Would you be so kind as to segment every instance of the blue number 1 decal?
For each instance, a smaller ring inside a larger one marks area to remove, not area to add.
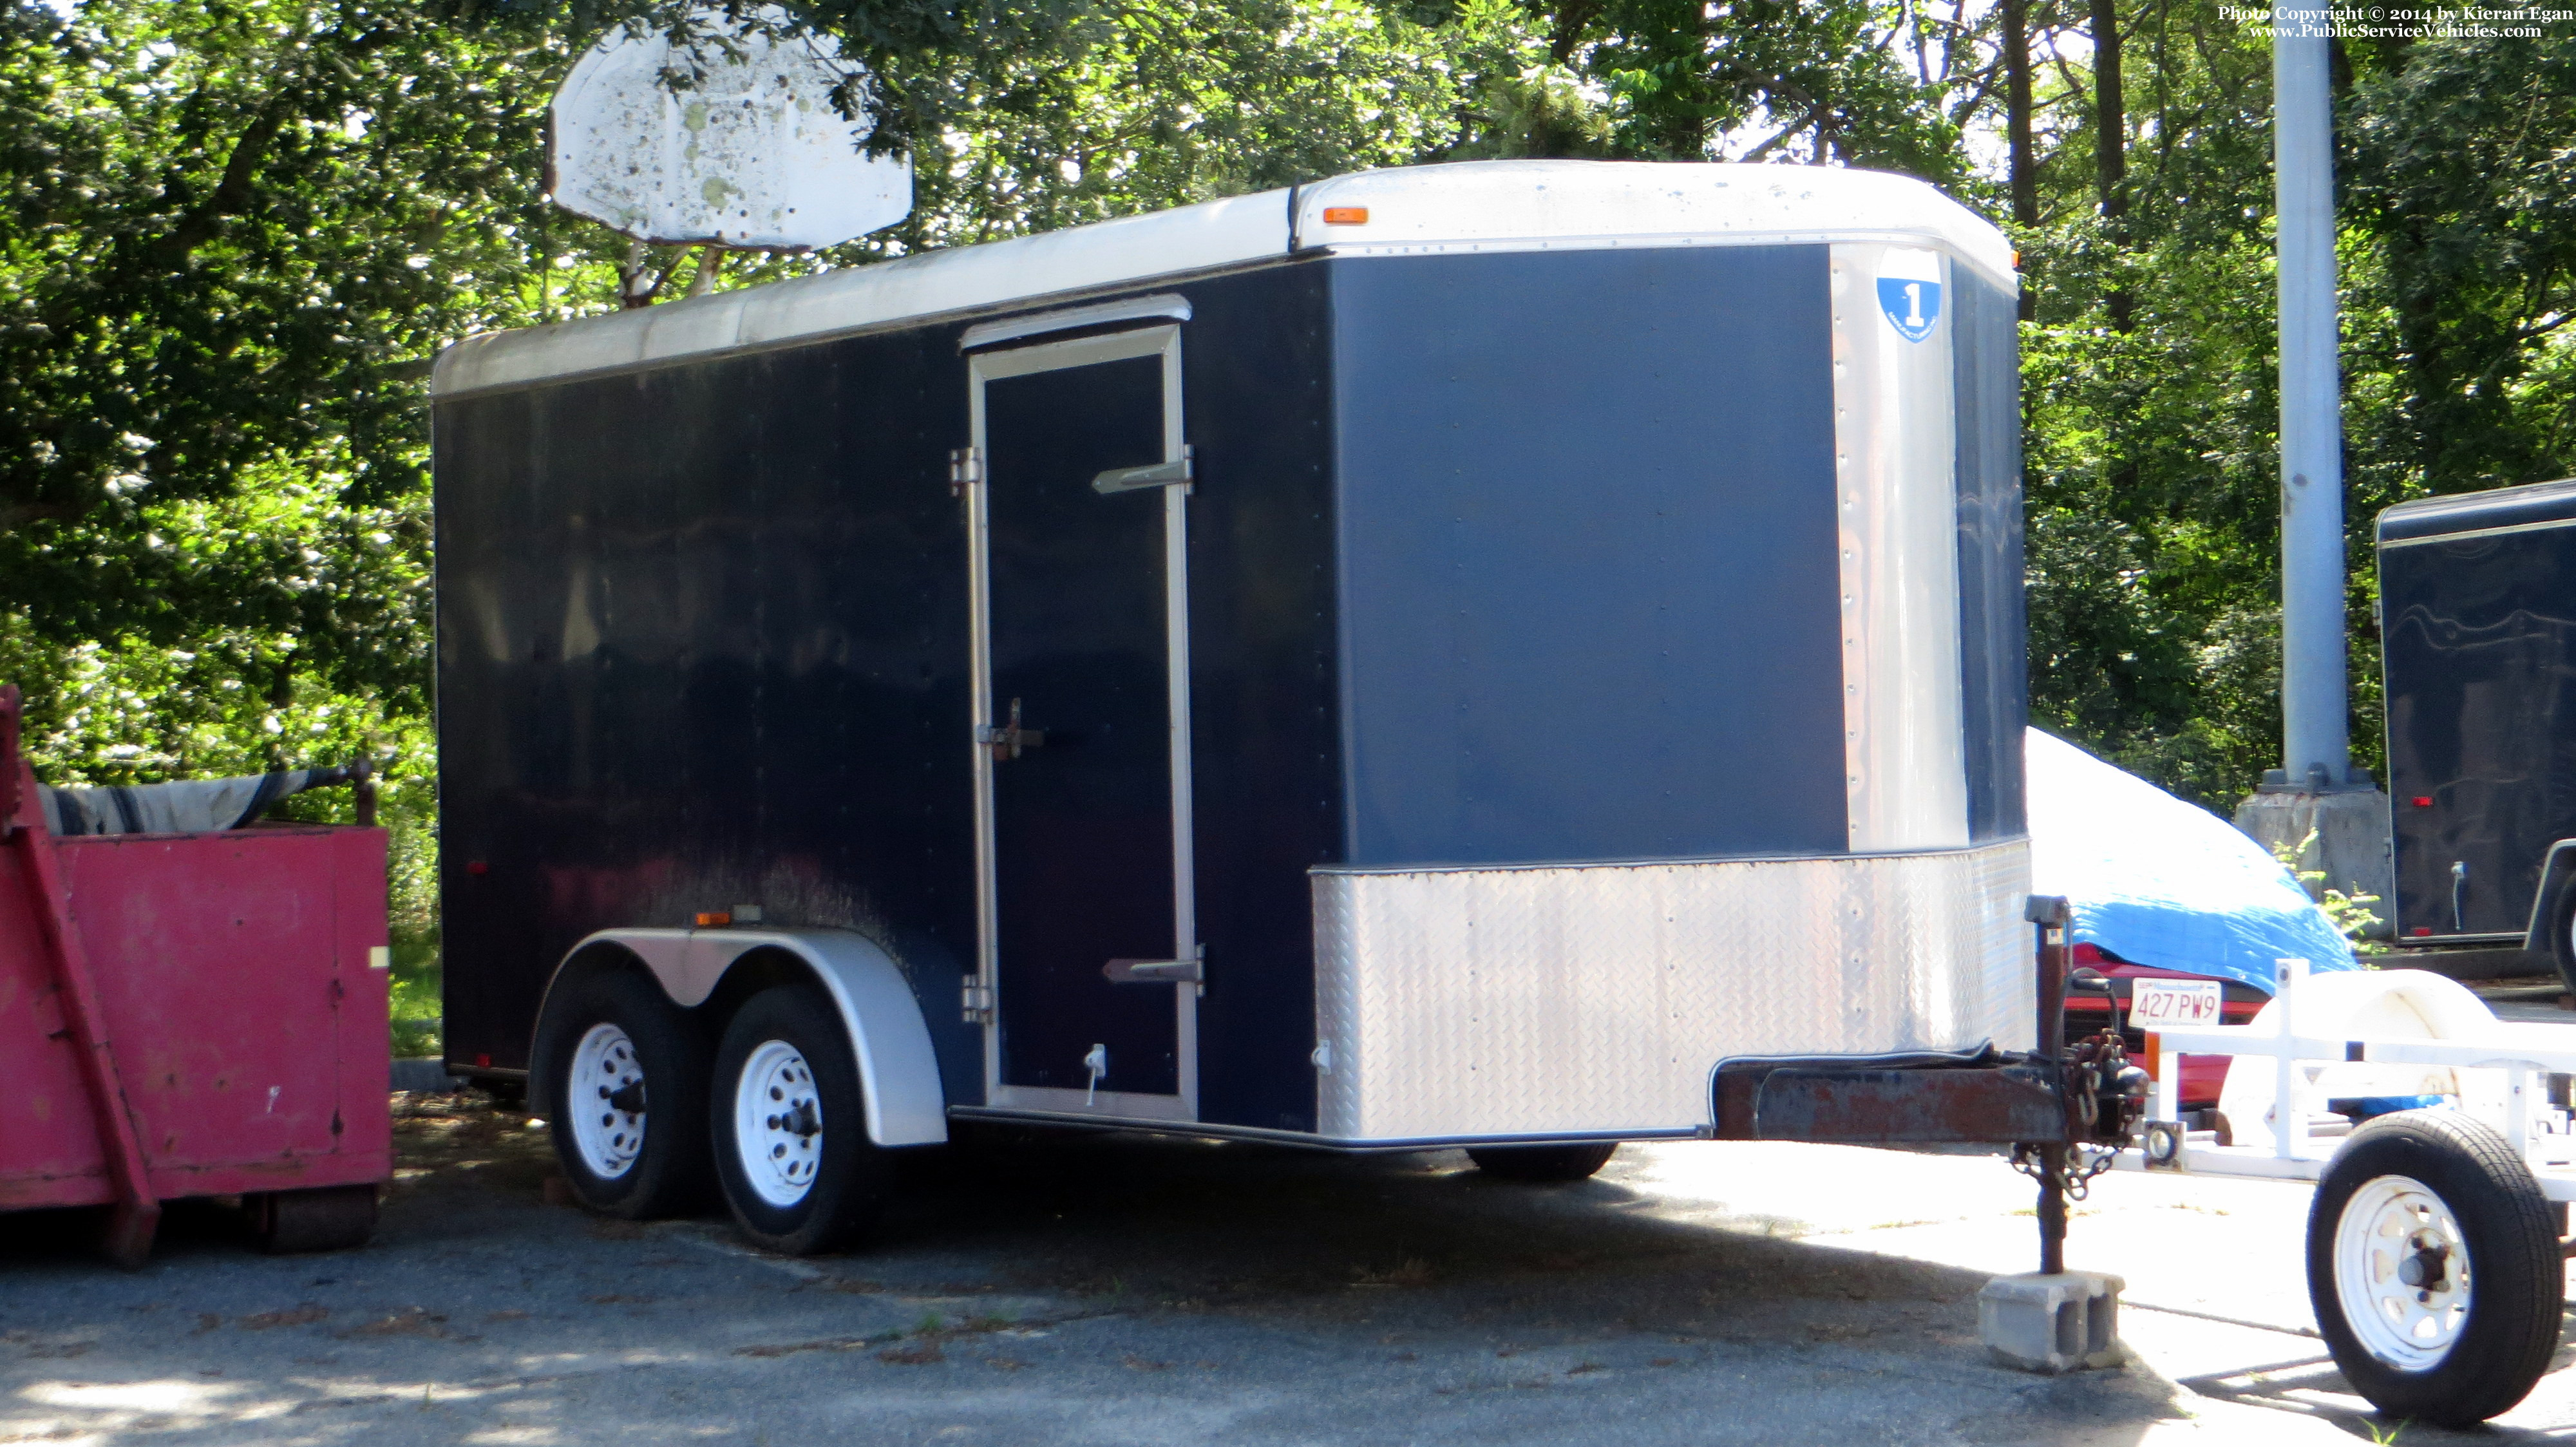
[[[1877,287],[1883,312],[1891,325],[1901,337],[1910,342],[1922,342],[1931,334],[1940,314],[1941,285],[1936,281],[1913,278],[1883,276],[1877,279]]]

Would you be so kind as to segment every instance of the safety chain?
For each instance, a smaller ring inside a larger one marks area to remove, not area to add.
[[[2113,1168],[2119,1156],[2119,1149],[2115,1147],[2096,1153],[2077,1143],[2067,1147],[2072,1159],[2081,1162],[2081,1168],[2064,1172],[2056,1184],[2069,1200],[2079,1202],[2088,1199],[2090,1183]],[[2051,1172],[2045,1161],[2042,1146],[2024,1142],[2013,1146],[2011,1164],[2015,1170],[2043,1184],[2049,1183]]]

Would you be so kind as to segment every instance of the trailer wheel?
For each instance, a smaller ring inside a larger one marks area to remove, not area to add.
[[[1618,1148],[1616,1142],[1551,1145],[1469,1147],[1468,1156],[1483,1173],[1504,1180],[1526,1183],[1568,1183],[1587,1179],[1604,1167]]]
[[[2353,1133],[2319,1181],[2308,1225],[2307,1274],[2314,1315],[2336,1363],[2353,1389],[2387,1414],[2464,1428],[2499,1414],[2523,1400],[2543,1373],[2558,1342],[2564,1267],[2548,1203],[2529,1170],[2495,1129],[2446,1111],[2409,1111],[2376,1119]]]
[[[2576,878],[2570,878],[2560,885],[2551,906],[2546,944],[2560,979],[2572,991],[2576,991]]]
[[[272,1255],[347,1249],[364,1245],[371,1235],[377,1219],[377,1188],[368,1184],[259,1193],[244,1202],[259,1249]]]
[[[648,979],[622,970],[592,970],[562,981],[550,993],[536,1042],[534,1071],[542,1079],[558,1163],[575,1196],[591,1209],[629,1220],[688,1213],[707,1196],[708,1148],[706,1131],[707,1051],[699,1030]]]
[[[870,1223],[884,1198],[892,1160],[869,1138],[855,1058],[833,1001],[811,985],[776,985],[757,993],[737,1011],[717,1051],[713,1128],[717,1174],[729,1206],[743,1233],[760,1246],[787,1254],[814,1254],[841,1246]]]

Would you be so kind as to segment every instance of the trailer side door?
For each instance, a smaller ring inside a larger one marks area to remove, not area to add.
[[[1110,1116],[1196,1118],[1195,1009],[1199,955],[1191,893],[1185,527],[1188,464],[1182,429],[1179,327],[1165,325],[976,354],[970,366],[975,481],[967,488],[976,687],[971,719],[977,786],[982,979],[992,993],[987,1032],[987,1102],[997,1107]]]

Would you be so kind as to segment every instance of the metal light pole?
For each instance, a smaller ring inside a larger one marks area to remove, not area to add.
[[[2319,841],[2299,867],[2325,870],[2329,887],[2386,897],[2393,887],[2386,798],[2349,761],[2345,553],[2339,386],[2329,41],[2322,27],[2297,20],[2298,11],[2276,7],[2272,13],[2280,375],[2283,768],[2267,773],[2260,790],[2237,809],[2237,825],[2268,845],[2296,844],[2314,833]]]
[[[2349,752],[2345,610],[2345,554],[2339,406],[2338,337],[2328,42],[2322,35],[2285,36],[2276,29],[2274,46],[2280,441],[2282,509],[2284,784],[2321,793],[2348,788]]]

